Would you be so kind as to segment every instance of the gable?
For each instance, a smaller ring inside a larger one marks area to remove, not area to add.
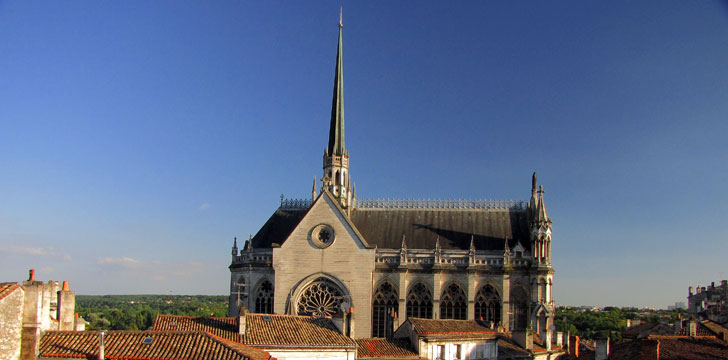
[[[300,242],[307,242],[312,248],[324,249],[335,246],[338,247],[342,245],[341,242],[353,242],[358,249],[370,248],[370,246],[359,232],[351,221],[328,191],[324,191],[316,200],[290,232],[281,246],[283,248],[291,247],[293,241],[300,243],[295,246],[301,246]]]

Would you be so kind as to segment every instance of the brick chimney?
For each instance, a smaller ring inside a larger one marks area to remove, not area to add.
[[[596,340],[595,353],[595,360],[606,360],[608,359],[610,350],[609,349],[609,339],[608,337],[606,338],[601,338]]]

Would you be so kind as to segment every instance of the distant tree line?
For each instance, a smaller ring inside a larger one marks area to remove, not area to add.
[[[195,295],[191,296],[177,295],[108,295],[100,296],[78,295],[76,299],[76,311],[89,323],[87,330],[144,330],[151,329],[157,314],[166,314],[196,316],[225,316],[227,312],[228,296],[213,296]]]
[[[557,331],[567,331],[574,335],[587,339],[605,338],[608,337],[614,342],[620,342],[622,339],[622,333],[627,327],[627,320],[630,319],[645,322],[657,323],[664,322],[669,324],[673,324],[678,320],[680,316],[684,316],[686,310],[641,310],[634,308],[628,308],[606,307],[598,311],[568,307],[558,307],[556,311],[555,322]]]

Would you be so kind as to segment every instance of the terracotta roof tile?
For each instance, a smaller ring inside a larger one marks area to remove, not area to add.
[[[108,331],[104,338],[104,354],[107,359],[120,360],[188,360],[264,360],[271,359],[270,354],[264,351],[222,339],[211,334],[203,332],[157,331]],[[41,339],[38,352],[38,358],[97,358],[99,350],[99,332],[49,331]],[[151,337],[151,343],[146,344],[142,341]]]
[[[330,318],[290,315],[260,314],[247,314],[246,319],[247,325],[245,339],[245,344],[254,345],[297,346],[338,347],[356,348],[356,343],[348,337],[340,333]]]
[[[21,287],[18,283],[14,282],[7,282],[5,283],[0,283],[0,300],[1,300],[16,290],[20,289]]]
[[[414,351],[412,350],[408,340],[406,339],[399,339],[369,338],[365,338],[361,339],[357,339],[358,350],[357,359],[377,359],[377,360],[393,358],[400,359],[420,359],[419,355]]]
[[[411,322],[416,332],[422,335],[438,334],[449,335],[467,335],[471,334],[475,335],[486,334],[497,334],[497,331],[486,326],[481,322],[474,320],[456,320],[410,318],[407,320]]]
[[[701,323],[697,323],[696,330],[696,336],[713,336],[718,335],[705,325]],[[689,336],[689,332],[688,325],[685,325],[684,327],[669,335],[685,336]],[[667,335],[665,334],[650,334],[653,335]]]
[[[340,333],[331,319],[292,315],[264,314],[257,314],[247,313],[246,318],[246,332],[244,336],[238,335],[238,317],[196,317],[169,315],[160,315],[156,318],[153,330],[188,330],[206,331],[225,339],[259,347],[292,347],[355,348],[356,344],[353,340]]]
[[[714,337],[697,337],[652,335],[645,339],[630,341],[618,344],[612,346],[609,359],[612,360],[628,360],[655,359],[658,352],[660,360],[707,360],[728,359],[728,343],[717,339]]]
[[[158,314],[155,320],[152,330],[159,331],[204,331],[225,339],[237,342],[242,342],[242,338],[238,331],[238,317],[205,317],[185,316]]]

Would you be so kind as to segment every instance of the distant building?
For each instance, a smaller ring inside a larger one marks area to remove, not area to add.
[[[697,286],[694,291],[693,287],[689,287],[688,302],[688,314],[701,319],[708,319],[723,324],[728,323],[728,280],[722,280],[719,286],[715,286],[715,282],[707,287]]]
[[[85,329],[86,322],[75,314],[75,292],[70,291],[68,282],[49,281],[45,283],[35,280],[35,271],[31,269],[29,279],[21,284],[14,282],[0,283],[0,360],[32,360],[36,358],[39,341],[44,332],[51,330],[81,331]]]
[[[230,270],[230,295],[228,316],[237,316],[241,307],[257,313],[328,316],[352,338],[389,337],[407,318],[482,320],[493,329],[530,330],[545,339],[553,329],[554,307],[552,292],[554,271],[551,261],[552,221],[547,215],[543,187],[537,184],[536,173],[532,175],[529,201],[459,200],[366,200],[358,198],[350,174],[349,152],[345,145],[342,41],[342,31],[340,26],[328,144],[323,155],[323,183],[319,189],[315,179],[310,199],[282,200],[280,206],[254,236],[240,250],[234,240]],[[401,154],[401,161],[410,161],[407,154]]]

